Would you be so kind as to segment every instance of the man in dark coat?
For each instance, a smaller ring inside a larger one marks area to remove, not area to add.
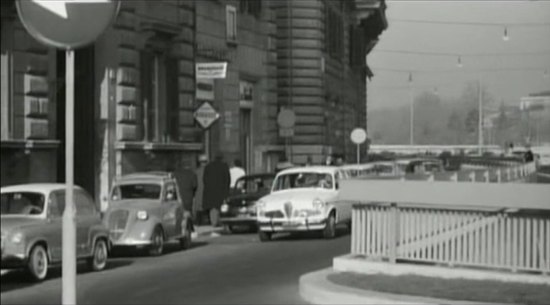
[[[193,207],[193,200],[195,193],[197,189],[197,178],[195,173],[192,169],[190,165],[186,160],[181,159],[177,162],[177,166],[174,173],[179,189],[184,211],[184,219],[185,219],[187,228],[193,232],[194,228],[193,227],[192,213]]]
[[[207,164],[204,170],[203,180],[204,184],[203,201],[203,210],[210,210],[210,223],[214,226],[220,226],[219,218],[220,208],[223,202],[229,194],[230,186],[230,174],[229,167],[223,160],[223,155],[217,154],[214,161]]]

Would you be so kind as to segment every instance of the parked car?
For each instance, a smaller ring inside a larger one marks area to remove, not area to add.
[[[1,188],[1,269],[8,269],[26,268],[34,279],[39,281],[46,278],[49,266],[60,264],[62,259],[62,217],[65,206],[65,184],[51,183],[53,184],[25,184],[5,187]],[[85,259],[92,270],[98,271],[105,268],[109,250],[109,232],[102,222],[98,209],[90,195],[80,187],[74,187],[74,193],[77,259]]]
[[[257,219],[260,241],[267,241],[271,239],[273,233],[282,232],[317,231],[322,233],[326,239],[336,237],[336,223],[349,223],[351,219],[351,203],[338,200],[339,182],[343,176],[339,167],[327,166],[310,166],[293,168],[281,171],[275,178],[270,194],[261,198],[257,204],[258,215]]]
[[[191,245],[191,239],[192,225],[183,209],[180,193],[175,177],[169,172],[146,172],[126,175],[115,180],[109,200],[109,206],[105,214],[104,221],[110,232],[110,238],[113,248],[126,247],[147,248],[149,255],[155,256],[163,254],[165,242],[173,240],[179,241],[181,248],[186,249]]]
[[[271,173],[260,174],[248,175],[240,178],[236,181],[235,188],[232,189],[230,194],[221,207],[221,216],[220,221],[229,231],[233,230],[234,226],[247,226],[252,229],[256,227],[257,218],[256,205],[257,200],[270,192],[272,183],[275,175]]]

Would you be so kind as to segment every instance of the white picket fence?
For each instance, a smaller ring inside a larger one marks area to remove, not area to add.
[[[525,184],[519,183],[499,184],[410,181],[372,180],[348,180],[342,182],[340,195],[341,199],[356,202],[352,211],[352,235],[351,250],[352,254],[363,255],[367,258],[387,260],[391,262],[412,261],[442,264],[454,266],[472,266],[520,271],[532,271],[546,274],[550,273],[550,186],[539,184]]]

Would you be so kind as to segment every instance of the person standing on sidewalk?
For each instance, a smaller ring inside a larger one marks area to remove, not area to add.
[[[193,200],[195,193],[197,189],[197,178],[195,173],[192,169],[189,161],[182,158],[177,162],[177,167],[174,174],[177,182],[180,193],[181,199],[183,205],[184,213],[184,218],[186,221],[187,227],[193,232],[194,229],[192,216],[193,204]]]
[[[228,165],[223,160],[223,155],[219,153],[215,156],[215,160],[207,164],[204,170],[204,175],[203,179],[204,183],[203,200],[203,208],[209,211],[210,220],[210,224],[215,227],[220,227],[220,208],[223,202],[229,194],[230,184],[230,174]]]
[[[231,180],[230,187],[234,188],[238,179],[246,175],[246,171],[242,168],[242,164],[240,160],[239,159],[235,159],[233,165],[230,169],[230,176]]]
[[[193,217],[195,221],[198,225],[202,224],[204,219],[203,202],[204,182],[203,180],[205,167],[208,162],[208,157],[203,154],[198,157],[198,164],[197,168],[195,172],[197,179],[197,187],[193,204]]]

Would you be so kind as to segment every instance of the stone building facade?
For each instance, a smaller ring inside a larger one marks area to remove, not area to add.
[[[121,1],[121,9],[115,22],[93,45],[75,51],[75,183],[84,187],[105,207],[109,187],[116,176],[138,171],[173,170],[178,161],[194,166],[197,155],[208,151],[210,158],[221,151],[229,162],[239,157],[249,172],[271,171],[289,148],[295,162],[304,162],[306,155],[313,154],[319,159],[328,152],[351,152],[347,148],[350,128],[366,125],[365,85],[366,65],[364,58],[385,26],[383,0],[334,1],[330,0],[168,0],[164,1]],[[65,52],[40,45],[26,32],[18,18],[13,0],[1,2],[1,184],[64,181]],[[297,115],[295,134],[285,152],[285,139],[280,137],[277,116],[283,107],[292,108]],[[206,62],[228,62],[225,79],[196,79],[195,64]],[[207,100],[221,116],[206,132],[198,125],[193,116],[196,109]],[[355,41],[349,35],[355,36],[361,47],[349,46]],[[327,34],[334,24],[339,28],[338,32]]]

